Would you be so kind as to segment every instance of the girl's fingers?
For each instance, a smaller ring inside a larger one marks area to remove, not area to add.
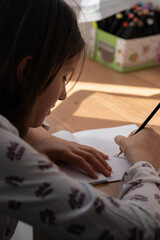
[[[91,162],[92,162],[92,158],[94,162],[94,159],[98,160],[97,161],[98,164],[99,162],[100,166],[102,165],[103,169],[104,167],[107,168],[108,171],[111,171],[112,169],[109,165],[105,158],[102,157],[100,153],[99,155],[99,152],[94,152],[96,153],[91,153]],[[93,159],[92,156],[94,157]],[[107,158],[108,160],[108,155]]]
[[[125,142],[126,137],[119,135],[114,138],[115,141],[119,146],[123,151],[123,149]]]
[[[96,172],[96,171],[100,172],[107,177],[110,176],[112,168],[111,170],[111,168],[106,161],[107,158],[108,160],[108,156],[107,155],[102,153],[91,147],[83,145],[73,143],[68,145],[66,145],[68,146],[59,153],[57,159],[67,162],[69,162],[78,166],[83,170],[88,173],[88,175],[94,178],[97,178],[98,176]]]
[[[92,149],[90,153],[97,158],[98,161],[99,159],[99,163],[100,161],[102,165],[103,163],[103,167],[106,167],[108,171],[111,171],[112,169],[109,165],[107,161],[105,161],[109,158],[108,157],[105,153],[104,155],[103,153],[98,151],[94,149]]]
[[[111,173],[111,167],[107,164],[105,160],[100,158],[98,153],[98,157],[96,157],[96,153],[94,156],[93,154],[83,150],[80,150],[82,151],[75,153],[77,154],[83,158],[85,162],[87,162],[92,169],[96,169],[96,171],[100,172],[107,177],[109,177]]]
[[[97,150],[96,150],[104,159],[108,159],[108,155],[105,154]]]
[[[133,136],[137,130],[133,130],[128,136],[129,137]]]
[[[87,153],[85,154],[89,153],[90,155],[90,160],[89,162],[91,163],[93,158],[94,161],[94,158],[93,157],[97,158],[97,160],[99,160],[103,166],[109,170],[110,171],[112,170],[108,163],[107,163],[106,159],[108,159],[108,155],[105,154],[93,148],[84,146],[82,144],[81,150],[85,153],[83,154]]]
[[[75,157],[74,155],[75,162],[74,160],[74,164],[78,166],[83,170],[88,173],[89,176],[96,179],[98,178],[98,175],[90,165],[91,164],[88,164],[84,158],[78,155],[76,155]]]

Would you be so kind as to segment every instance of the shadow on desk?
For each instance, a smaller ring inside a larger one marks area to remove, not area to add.
[[[93,91],[79,90],[68,97],[65,101],[60,103],[60,105],[55,108],[50,115],[46,120],[49,124],[51,133],[61,130],[68,130],[74,132],[89,129],[102,128],[111,127],[129,124],[136,123],[134,124],[140,125],[156,105],[160,98],[160,94],[152,95],[148,97],[144,96],[129,94],[109,93],[105,92]],[[154,118],[150,121],[149,126],[155,128],[159,130],[159,126],[160,112],[158,112]]]

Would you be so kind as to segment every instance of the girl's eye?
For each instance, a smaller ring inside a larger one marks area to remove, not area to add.
[[[67,79],[66,76],[63,76],[63,79],[66,83]]]
[[[67,76],[63,76],[63,78],[62,78],[66,85],[68,82]]]

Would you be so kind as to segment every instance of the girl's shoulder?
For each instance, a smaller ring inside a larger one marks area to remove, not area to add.
[[[6,160],[6,162],[20,162],[21,159],[23,159],[23,162],[31,160],[33,161],[38,158],[38,159],[45,158],[44,156],[43,156],[36,150],[19,136],[18,130],[10,123],[7,119],[0,115],[0,160],[0,164]]]
[[[16,180],[19,174],[26,178],[29,175],[35,175],[38,171],[42,172],[46,169],[48,171],[53,170],[53,164],[49,161],[47,157],[43,155],[36,150],[30,145],[21,138],[19,136],[16,132],[0,126],[0,167],[1,165],[0,174],[0,181],[6,179],[6,177],[10,179],[10,177],[16,177]]]
[[[1,135],[0,142],[0,155],[7,151],[14,152],[18,150],[18,148],[21,148],[22,150],[22,146],[28,144],[24,142],[25,141],[21,138],[20,138],[18,130],[4,117],[1,114],[0,116],[0,137]]]

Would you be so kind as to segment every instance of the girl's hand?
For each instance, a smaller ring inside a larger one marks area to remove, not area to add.
[[[156,133],[153,129],[149,128],[146,128],[134,135],[132,134],[127,137],[121,136],[117,136],[115,137],[115,141],[120,147],[124,153],[124,154],[132,164],[133,164],[139,161],[146,161],[150,163],[157,171],[160,167],[160,135]]]
[[[108,156],[97,150],[91,147],[79,144],[74,142],[68,141],[55,137],[52,136],[52,146],[50,146],[51,151],[47,152],[51,160],[56,161],[61,160],[61,161],[70,163],[74,164],[78,166],[90,175],[91,177],[95,178],[99,177],[98,176],[96,172],[95,169],[103,174],[107,177],[109,177],[111,173],[111,168],[106,161],[107,158],[108,160]],[[53,147],[54,144],[54,149]]]
[[[127,136],[129,137],[133,136],[135,134],[136,130],[134,130]],[[119,149],[120,152],[118,156],[122,154],[123,151],[120,146]]]
[[[108,156],[97,150],[93,148],[73,142],[61,139],[50,134],[45,130],[40,128],[36,129],[30,129],[25,139],[28,142],[38,151],[48,156],[50,160],[54,161],[52,162],[61,161],[66,162],[74,164],[78,166],[86,172],[90,176],[93,178],[98,178],[96,171],[100,172],[107,177],[109,177],[111,173],[111,168],[106,161],[107,158],[108,160]]]

